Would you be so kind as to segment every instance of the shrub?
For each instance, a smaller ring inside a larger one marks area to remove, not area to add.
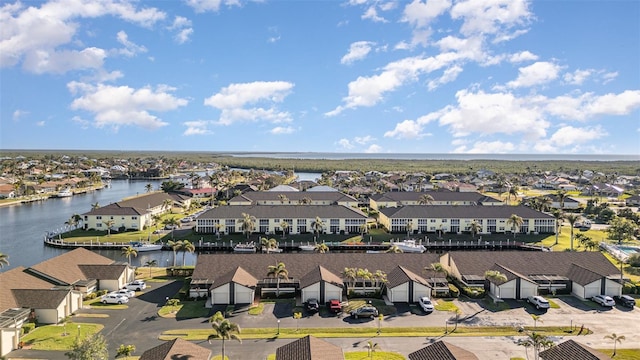
[[[448,285],[449,287],[450,296],[455,298],[459,297],[460,293],[459,289],[453,284],[449,283]]]
[[[640,253],[637,253],[630,255],[628,259],[629,265],[631,265],[633,267],[640,267]]]
[[[35,329],[36,325],[35,323],[25,323],[22,328],[22,330],[23,334],[27,334],[34,329]]]
[[[638,291],[638,287],[634,284],[629,282],[625,282],[622,289],[622,293],[625,294],[636,294]]]

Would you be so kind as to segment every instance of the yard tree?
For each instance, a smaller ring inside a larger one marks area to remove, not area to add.
[[[557,245],[559,240],[559,235],[561,232],[562,222],[565,216],[565,215],[561,210],[557,209],[552,212],[552,214],[555,219],[556,228],[555,229],[555,245]]]
[[[64,355],[72,360],[108,360],[109,358],[108,350],[106,341],[102,334],[98,333],[80,340],[73,344],[71,350]]]
[[[170,227],[171,229],[171,234],[172,240],[174,237],[174,232],[175,228],[179,227],[180,225],[179,221],[176,218],[172,217],[168,217],[163,220],[163,225],[164,223],[165,227]]]
[[[571,227],[570,238],[570,250],[573,251],[574,249],[573,243],[574,239],[574,225],[580,218],[580,216],[576,214],[569,214],[565,216],[565,219],[569,222]]]
[[[614,343],[614,348],[613,352],[612,357],[616,355],[617,345],[617,343],[621,343],[622,341],[626,339],[624,335],[618,335],[614,333],[612,333],[612,334],[604,336],[604,338],[612,340]]]
[[[610,239],[615,240],[620,244],[624,241],[629,241],[633,239],[635,234],[638,230],[638,226],[628,219],[624,218],[616,217],[611,223],[607,231]]]
[[[523,225],[524,222],[522,218],[516,214],[512,214],[507,220],[506,223],[507,225],[511,225],[514,236],[515,237],[518,232],[519,228]]]
[[[136,349],[135,345],[127,345],[121,344],[117,351],[116,356],[116,358],[121,357],[125,357],[125,359],[126,359],[134,353]]]
[[[122,255],[127,258],[129,265],[131,265],[131,257],[137,257],[138,253],[136,249],[131,246],[126,246],[128,247],[122,247],[121,252]]]
[[[473,239],[475,239],[476,234],[477,234],[482,231],[482,226],[475,220],[474,220],[470,223],[469,230],[471,233]]]
[[[242,343],[242,341],[239,335],[241,329],[238,324],[233,323],[227,319],[221,319],[223,320],[212,321],[211,324],[214,333],[208,336],[208,341],[210,344],[212,340],[217,339],[222,339],[222,359],[225,359],[225,340],[236,340]]]
[[[274,266],[275,265],[268,266],[267,278],[268,277],[273,277],[276,279],[277,283],[277,288],[276,297],[280,296],[279,295],[280,285],[281,278],[282,279],[288,280],[289,279],[288,274],[289,274],[285,264],[283,262],[279,262]]]
[[[290,225],[288,222],[283,220],[280,224],[281,230],[282,228],[282,238],[283,240],[286,236],[287,230],[289,229]]]
[[[433,203],[434,199],[432,195],[428,194],[422,194],[419,199],[418,204],[423,205],[429,205]]]
[[[195,245],[188,240],[184,239],[186,240],[182,240],[182,243],[181,250],[183,253],[183,268],[185,265],[185,257],[187,252],[192,253],[195,251]]]
[[[257,218],[256,217],[246,213],[242,213],[242,219],[240,220],[241,228],[247,239],[248,239],[251,234],[255,230]]]
[[[151,278],[151,268],[157,266],[158,264],[157,260],[154,259],[146,262],[145,261],[145,266],[149,268],[149,278]]]
[[[180,240],[176,241],[170,240],[167,243],[167,245],[172,249],[173,253],[173,267],[177,266],[176,265],[176,263],[177,251],[181,249],[183,244],[184,243]]]
[[[322,219],[318,216],[316,216],[316,217],[311,224],[312,230],[313,228],[314,234],[315,236],[319,236],[319,235],[324,229],[325,225]]]
[[[9,256],[3,253],[0,253],[0,268],[4,267],[5,265],[8,266],[10,265],[9,260],[8,261]]]
[[[323,254],[329,251],[329,247],[324,243],[318,243],[320,244],[316,244],[314,250],[319,253]]]
[[[518,346],[523,346],[527,349],[531,347],[534,351],[534,359],[537,360],[539,359],[539,353],[541,349],[545,349],[554,346],[554,342],[546,336],[540,334],[535,332],[532,332],[528,334],[527,338],[518,341]],[[528,357],[528,351],[527,354]]]
[[[164,209],[168,209],[172,212],[173,201],[170,199],[165,199],[162,204],[162,208]]]
[[[113,220],[108,220],[103,222],[107,228],[107,232],[108,232],[107,236],[110,236],[111,232],[111,228],[115,225],[115,221]]]

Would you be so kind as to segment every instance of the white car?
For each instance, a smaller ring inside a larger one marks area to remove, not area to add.
[[[146,284],[144,281],[138,280],[136,280],[126,285],[125,288],[129,290],[138,291],[144,290],[146,288]]]
[[[423,311],[427,312],[425,313],[430,313],[434,311],[434,306],[429,297],[420,297],[418,302]]]
[[[550,308],[550,303],[545,299],[541,296],[530,296],[527,298],[527,302],[531,304],[537,308],[538,309],[546,309]]]
[[[101,302],[104,304],[122,304],[126,303],[130,300],[127,296],[119,294],[110,293],[101,297]]]
[[[118,294],[123,295],[129,298],[135,297],[135,291],[124,288],[117,291],[111,292],[111,294]]]
[[[600,294],[600,295],[593,296],[591,300],[601,305],[601,306],[610,307],[614,307],[615,305],[615,301],[609,296]]]

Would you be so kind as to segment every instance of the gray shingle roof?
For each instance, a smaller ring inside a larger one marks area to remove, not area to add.
[[[343,352],[341,348],[326,341],[308,335],[276,349],[276,360],[344,360]]]
[[[209,360],[211,356],[211,350],[182,339],[176,337],[176,339],[169,341],[150,349],[146,350],[142,355],[139,360],[180,360],[184,359],[193,360]]]
[[[85,279],[111,280],[115,280],[119,279],[127,267],[129,265],[123,264],[109,264],[105,265],[103,264],[101,265],[77,265],[81,270],[85,276]]]
[[[325,201],[329,204],[340,202],[356,202],[357,200],[351,196],[338,191],[259,191],[255,192],[247,192],[228,201],[231,203],[237,201],[246,201],[248,200],[254,202],[260,201],[262,202],[267,201],[280,202],[279,195],[284,195],[290,202],[295,203],[305,198],[308,198],[314,201]]]
[[[438,341],[408,355],[409,360],[478,360],[477,356],[470,352],[461,348],[443,341]]]
[[[103,265],[111,264],[115,261],[87,249],[81,248],[77,248],[73,250],[35,265],[25,271],[49,278],[52,283],[64,284],[73,284],[79,281],[88,279],[78,265],[84,264]]]
[[[500,202],[499,200],[491,198],[478,192],[457,192],[446,190],[436,190],[438,191],[416,192],[407,191],[393,192],[389,192],[382,194],[376,194],[369,197],[376,202],[399,202],[397,203],[419,201],[422,195],[429,195],[437,202],[447,201],[474,202],[487,201],[491,200]]]
[[[182,203],[190,197],[179,194],[171,193],[158,192],[156,193],[146,194],[97,208],[83,214],[81,215],[141,215],[146,213],[148,208],[162,206],[163,202],[168,199],[178,203]]]
[[[525,219],[551,219],[553,216],[522,206],[496,206],[448,205],[406,205],[408,206],[382,208],[378,210],[388,217],[395,218],[446,218],[491,219],[506,219],[515,214]]]
[[[46,281],[31,275],[26,272],[24,267],[17,267],[1,273],[0,274],[0,312],[1,312],[7,309],[19,307],[19,306],[11,292],[14,289],[50,289],[54,286]]]
[[[57,309],[71,290],[65,289],[13,289],[12,292],[15,299],[20,307],[38,309]]]
[[[233,270],[228,272],[217,279],[211,288],[214,289],[231,282],[233,282],[243,286],[251,288],[255,288],[257,284],[257,279],[241,267],[239,266]]]
[[[610,357],[585,345],[579,343],[573,340],[568,340],[539,353],[539,359],[544,360],[603,360],[610,359]]]
[[[402,266],[399,265],[391,271],[387,276],[387,287],[392,288],[407,282],[410,281],[416,282],[426,286],[431,287],[430,286],[427,280]],[[426,267],[430,264],[425,264]]]
[[[320,265],[313,269],[302,277],[300,280],[300,287],[304,288],[310,285],[323,281],[330,283],[334,285],[342,287],[344,286],[344,282],[341,277],[328,270]]]
[[[566,276],[573,281],[581,285],[587,285],[601,279],[603,277],[602,274],[598,274],[595,272],[581,266],[574,264],[572,264]]]
[[[229,205],[211,209],[199,216],[198,219],[221,219],[239,219],[243,218],[242,214],[245,213],[260,218],[305,218],[309,219],[317,217],[326,218],[365,218],[368,216],[357,209],[339,205],[241,205]]]

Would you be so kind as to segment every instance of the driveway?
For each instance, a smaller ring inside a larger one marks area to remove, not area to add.
[[[613,332],[626,336],[626,340],[618,347],[637,347],[640,342],[640,309],[613,308],[607,310],[567,296],[553,299],[561,308],[538,311],[524,301],[509,301],[510,309],[498,312],[485,309],[480,301],[461,299],[453,301],[461,310],[458,320],[461,326],[534,326],[532,314],[540,315],[539,325],[572,327],[576,329],[583,325],[594,331],[594,335],[571,337],[582,343],[595,348],[609,348],[613,345],[603,337]],[[346,314],[332,315],[323,313],[305,314],[301,320],[291,318],[291,304],[265,304],[264,312],[259,315],[250,315],[245,311],[236,311],[231,319],[242,328],[264,327],[274,329],[274,338],[259,340],[247,339],[240,344],[234,341],[227,342],[228,353],[237,358],[263,359],[275,352],[276,348],[292,341],[291,339],[278,339],[275,333],[277,328],[334,327],[380,327],[383,335],[385,327],[445,326],[448,321],[456,319],[451,312],[436,311],[430,314],[425,314],[406,304],[397,304],[398,314],[386,316],[381,323],[376,319],[352,319]],[[208,318],[182,319],[159,318],[156,311],[165,303],[167,297],[175,295],[183,285],[181,281],[169,281],[164,283],[150,282],[144,294],[130,300],[128,310],[85,309],[80,312],[87,314],[109,314],[108,318],[73,317],[75,322],[101,323],[105,326],[102,332],[108,342],[110,354],[114,355],[121,344],[132,344],[136,346],[135,355],[141,355],[145,350],[163,343],[156,337],[165,330],[184,328],[210,329]],[[513,357],[525,357],[524,348],[517,345],[518,337],[447,337],[434,338],[418,337],[399,338],[395,337],[352,338],[325,339],[340,346],[346,351],[364,350],[364,345],[370,340],[376,341],[383,350],[399,352],[405,356],[436,340],[442,339],[474,352],[482,359],[503,359]],[[60,352],[40,352],[29,350],[20,350],[10,353],[9,359],[65,359]],[[212,349],[214,355],[220,352],[220,342],[209,344],[202,340],[199,345]]]

